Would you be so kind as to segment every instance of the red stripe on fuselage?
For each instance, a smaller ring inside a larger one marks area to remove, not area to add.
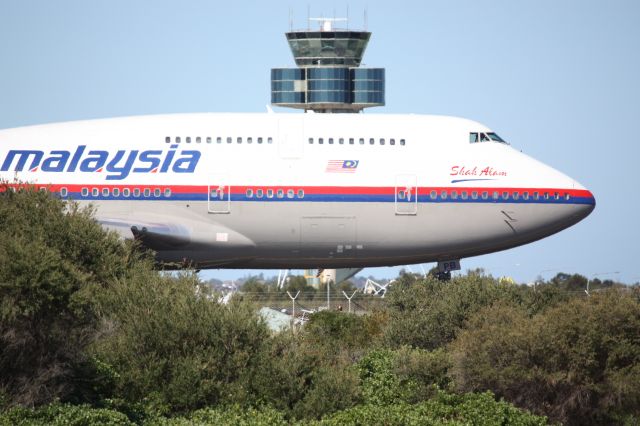
[[[385,195],[394,194],[396,190],[395,186],[381,187],[352,186],[348,187],[338,186],[263,185],[246,185],[238,186],[230,185],[232,194],[244,194],[249,189],[254,190],[261,189],[266,191],[270,189],[274,190],[283,189],[304,190],[305,194],[327,195],[331,194],[348,195]],[[173,194],[180,194],[207,193],[210,188],[217,188],[219,185],[162,185],[152,184],[130,185],[82,184],[53,184],[49,185],[35,184],[15,184],[11,183],[6,185],[11,188],[18,188],[28,186],[33,186],[37,188],[46,188],[50,191],[57,192],[64,188],[73,193],[80,192],[84,188],[90,190],[94,188],[101,190],[106,188],[110,190],[117,189],[121,190],[126,189],[132,190],[136,188],[142,190],[146,188],[163,190],[170,189]],[[459,194],[464,191],[468,193],[475,191],[479,193],[486,192],[490,194],[494,192],[507,192],[511,194],[515,192],[524,192],[544,194],[545,192],[552,196],[556,191],[561,195],[567,194],[572,197],[593,198],[593,194],[589,190],[560,188],[546,188],[536,187],[532,188],[498,187],[449,187],[440,186],[436,187],[417,187],[418,196],[428,195],[435,190],[439,195],[441,191],[451,192],[455,191]],[[397,189],[406,189],[402,185]]]

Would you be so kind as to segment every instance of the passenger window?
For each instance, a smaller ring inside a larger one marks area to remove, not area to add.
[[[400,145],[403,146],[405,145],[405,139],[400,139]]]
[[[472,143],[477,143],[478,141],[478,133],[476,132],[471,132],[469,136],[469,142]]]
[[[472,191],[471,195],[472,199],[476,200],[478,197],[478,192],[476,191]]]
[[[498,191],[494,191],[493,194],[493,199],[496,200],[499,198],[499,193]]]
[[[364,145],[364,138],[360,138],[359,140],[359,144],[362,145]]]
[[[340,145],[344,144],[344,138],[339,138],[339,144],[342,144]]]
[[[60,189],[60,196],[65,197],[66,197],[68,193],[67,188],[64,188],[64,187]]]
[[[263,198],[263,194],[264,195],[263,189],[257,189],[256,192],[256,196],[259,198]]]
[[[354,138],[349,138],[349,144],[352,145],[354,144]]]
[[[164,192],[164,196],[167,198],[169,198],[171,195],[171,189],[169,188],[165,188]]]
[[[519,192],[515,191],[513,193],[513,198],[514,200],[518,200],[519,198]]]
[[[120,191],[119,188],[114,188],[112,192],[115,197],[118,197],[120,195]]]
[[[247,143],[250,144],[252,144],[252,137],[248,137],[247,139]]]
[[[554,195],[555,200],[559,200],[560,197],[558,192],[555,192]]]
[[[232,137],[227,137],[227,143],[230,144],[232,143]]]
[[[84,197],[88,196],[88,188],[82,188],[81,193],[82,196]]]
[[[432,199],[436,199],[437,197],[437,191],[433,190],[430,193],[431,200]]]
[[[565,193],[564,196],[567,201],[570,200],[571,197],[569,193]]]
[[[260,144],[264,143],[263,142],[263,138],[262,137],[258,137],[257,139],[257,143]]]
[[[278,189],[277,192],[277,198],[283,198],[284,196],[284,190],[282,189]]]
[[[135,197],[139,197],[140,195],[140,189],[138,188],[134,188],[133,191],[133,196]]]
[[[218,193],[217,189],[210,189],[210,198],[212,199],[214,199],[218,198]]]
[[[503,200],[504,198],[505,200],[509,198],[509,192],[505,192],[507,191],[503,192],[502,196]]]
[[[403,190],[399,190],[398,193],[398,199],[402,200],[405,199],[405,191]]]
[[[102,193],[102,194],[104,197],[108,197],[109,195],[109,189],[107,188],[103,188]]]
[[[273,198],[274,194],[274,190],[272,189],[268,189],[266,195],[267,193],[267,198]]]
[[[373,145],[375,144],[375,140],[374,138],[370,138],[369,143],[371,144],[369,145]]]
[[[318,144],[323,144],[323,138],[319,138],[318,140]]]
[[[242,137],[237,137],[237,143],[240,144],[242,143]]]
[[[253,196],[253,190],[251,189],[247,189],[246,192],[246,197],[248,198],[252,198]]]
[[[144,197],[149,197],[151,193],[149,188],[145,188],[144,191]]]
[[[300,189],[299,189],[297,193],[298,198],[304,198],[304,190]]]
[[[287,198],[292,199],[294,198],[295,194],[294,190],[293,189],[289,189],[288,191],[287,189]]]
[[[159,188],[155,188],[154,191],[154,197],[159,198],[161,194],[161,190]]]
[[[529,192],[525,192],[527,191],[523,192],[523,198],[524,200],[528,200],[529,198]]]
[[[309,139],[308,137],[308,142],[309,144],[313,144],[313,139],[311,136]]]
[[[221,137],[217,137],[216,139],[216,143],[220,144],[222,142],[222,138]]]
[[[167,136],[165,139],[166,144],[167,143],[171,143],[171,137]]]
[[[448,194],[446,190],[442,190],[441,193],[441,198],[444,199],[442,200],[447,199]]]
[[[549,199],[549,194],[548,192],[544,192],[544,199],[547,200]]]
[[[389,145],[395,145],[395,139],[393,138],[391,138],[389,143],[391,144]]]
[[[385,145],[385,140],[386,139],[382,138],[380,140],[380,145]]]
[[[176,137],[176,143],[180,143],[181,142],[181,138],[180,137]]]
[[[123,196],[127,198],[130,196],[130,189],[128,188],[124,188],[122,192],[123,192]]]
[[[186,137],[186,143],[191,143],[191,137]]]
[[[329,138],[328,141],[329,144],[333,144],[334,140],[333,142],[333,138]]]
[[[457,190],[456,192],[455,190],[451,192],[451,198],[453,199],[457,199],[458,197],[458,195]]]
[[[267,142],[268,144],[272,144],[273,140],[272,137],[268,137]]]
[[[538,200],[539,198],[539,193],[537,192],[533,192],[533,196],[534,200]]]
[[[99,191],[98,188],[93,188],[92,191],[92,196],[97,197],[99,195]]]
[[[489,195],[487,191],[483,191],[482,194],[482,199],[487,200]]]
[[[467,191],[462,191],[461,194],[461,198],[465,200],[468,199],[468,195]]]

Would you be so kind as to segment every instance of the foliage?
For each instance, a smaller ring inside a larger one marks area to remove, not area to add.
[[[0,372],[0,394],[5,394],[5,403],[30,405],[46,403],[57,398],[76,401],[91,398],[93,366],[84,354],[84,350],[94,337],[98,319],[94,310],[93,297],[96,289],[106,286],[113,278],[125,276],[131,265],[145,262],[129,247],[125,245],[113,234],[105,232],[92,218],[92,211],[51,197],[48,193],[29,188],[15,192],[4,186],[0,190]]]
[[[374,345],[381,336],[383,324],[381,323],[380,313],[375,312],[368,315],[353,315],[330,311],[324,311],[313,314],[303,330],[308,344],[329,346],[335,350],[366,348]]]
[[[388,426],[423,425],[547,425],[546,419],[517,409],[507,402],[501,401],[496,401],[490,392],[475,394],[456,395],[440,392],[433,399],[417,404],[398,403],[391,405],[383,405],[371,404],[361,405],[327,416],[320,421],[310,424],[321,425],[360,425],[383,424]]]
[[[243,402],[248,398],[247,387],[269,335],[266,327],[246,304],[236,303],[221,305],[197,294],[197,276],[193,273],[184,273],[176,276],[159,274],[149,270],[136,270],[125,280],[117,280],[100,295],[99,302],[103,316],[102,336],[93,349],[96,357],[117,370],[114,395],[129,401],[153,405],[159,413],[187,411],[224,402]]]
[[[568,424],[611,423],[626,416],[640,416],[640,303],[628,292],[612,290],[581,299],[575,298],[531,318],[522,310],[511,306],[499,305],[484,309],[471,318],[466,329],[452,345],[455,381],[461,391],[491,390],[517,405],[548,416],[553,420]]]
[[[359,382],[356,373],[351,367],[351,359],[347,353],[338,351],[324,344],[312,344],[304,333],[294,334],[284,333],[273,337],[268,352],[261,356],[262,364],[253,375],[250,384],[251,391],[259,400],[284,412],[287,418],[318,418],[324,414],[352,406],[360,401]]]
[[[53,403],[53,404],[43,406],[36,409],[31,409],[16,407],[0,413],[0,425],[5,426],[64,426],[77,426],[92,425],[96,424],[108,426],[119,426],[134,425],[128,419],[125,414],[112,410],[101,408],[94,408],[87,405],[77,405]]]
[[[389,324],[385,331],[385,342],[392,347],[399,347],[405,345],[431,350],[442,347],[454,340],[469,318],[478,311],[498,301],[524,308],[528,315],[533,315],[565,301],[571,298],[566,292],[550,285],[532,289],[528,287],[510,283],[506,280],[498,280],[483,274],[481,270],[476,270],[447,282],[439,281],[432,277],[424,279],[412,274],[404,274],[394,283],[388,295]]]
[[[271,408],[260,408],[244,407],[237,405],[233,405],[228,407],[215,408],[207,408],[195,411],[185,417],[167,418],[162,417],[153,419],[144,423],[145,426],[174,426],[207,425],[254,426],[270,426],[287,425],[282,413]]]
[[[498,284],[489,277],[473,275],[461,278],[456,278],[449,282],[443,282],[430,278],[418,281],[413,275],[406,274],[394,283],[388,295],[388,307],[390,314],[390,322],[385,333],[387,343],[393,347],[407,345],[432,350],[452,341],[468,317],[479,309],[492,303],[509,290],[508,286]]]

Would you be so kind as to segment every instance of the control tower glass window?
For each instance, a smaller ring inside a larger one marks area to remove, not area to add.
[[[328,65],[359,66],[370,37],[371,33],[359,31],[300,31],[296,32],[290,32],[286,34],[288,41],[296,62],[297,66],[322,65]]]

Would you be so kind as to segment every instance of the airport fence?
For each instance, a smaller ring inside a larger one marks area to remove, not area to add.
[[[328,299],[326,293],[318,292],[300,292],[295,301],[296,316],[304,312],[315,312],[330,309],[328,310],[348,312],[350,308],[352,313],[363,314],[378,309],[382,309],[386,303],[384,297],[365,294],[361,292],[351,293],[347,293],[347,296],[351,297],[351,301],[343,294],[331,293]],[[289,295],[285,292],[251,293],[253,292],[236,292],[233,297],[238,297],[255,304],[257,308],[268,307],[280,311],[285,310],[288,314],[293,309],[293,302]],[[295,297],[295,291],[290,294]]]

